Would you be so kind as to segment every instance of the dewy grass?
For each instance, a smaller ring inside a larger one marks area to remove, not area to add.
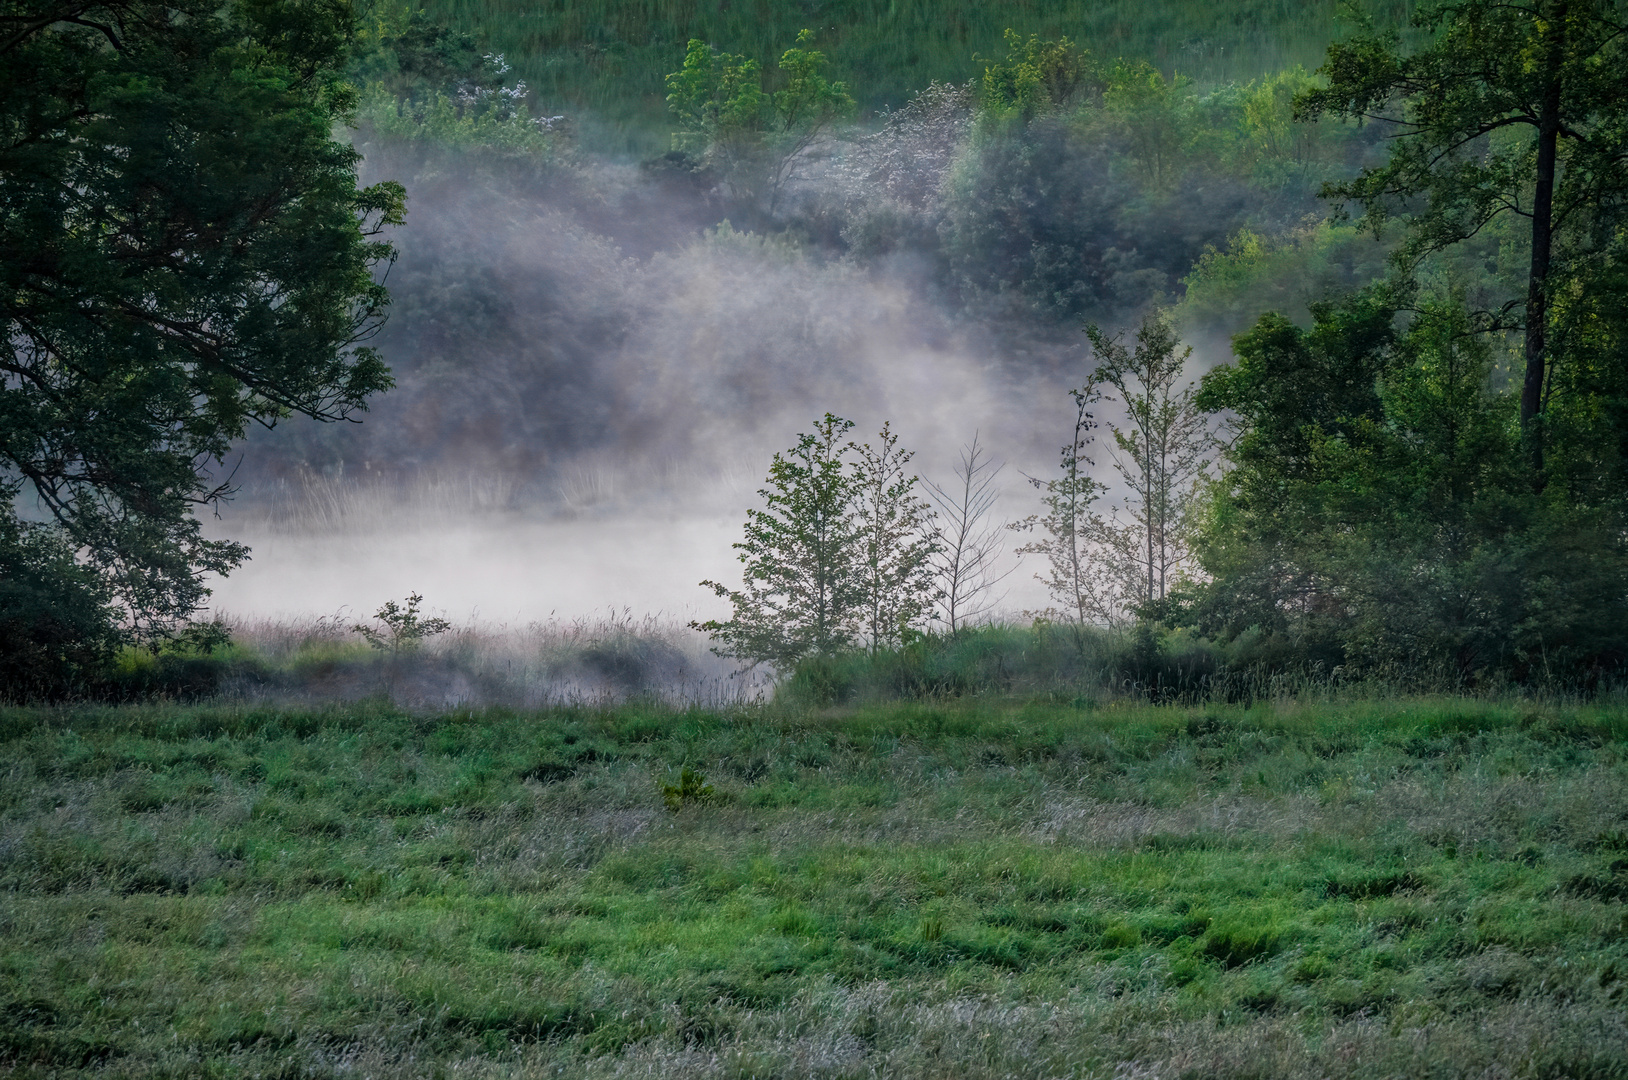
[[[1422,700],[1192,709],[1001,702],[883,704],[848,710],[614,708],[409,714],[379,703],[328,709],[168,706],[0,713],[0,1062],[16,1075],[717,1076],[1627,1076],[1628,714],[1623,708]],[[712,797],[663,805],[686,773]]]

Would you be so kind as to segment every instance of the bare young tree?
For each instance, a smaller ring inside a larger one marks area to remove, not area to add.
[[[1118,583],[1122,605],[1145,614],[1156,612],[1175,583],[1192,565],[1190,537],[1195,488],[1207,473],[1213,439],[1204,415],[1194,406],[1194,388],[1182,378],[1191,347],[1182,348],[1174,330],[1159,312],[1145,317],[1133,349],[1091,324],[1086,331],[1099,362],[1093,380],[1117,392],[1125,410],[1126,426],[1108,425],[1113,438],[1112,465],[1130,493],[1106,520],[1099,521],[1092,532],[1106,570]]]
[[[947,488],[928,480],[923,482],[941,514],[940,547],[934,561],[940,593],[939,607],[952,635],[988,614],[1006,594],[994,595],[994,590],[1013,570],[998,568],[1004,549],[1002,538],[1006,525],[992,520],[991,513],[1000,493],[993,485],[1004,466],[991,460],[975,432],[974,439],[963,448],[955,472],[955,482]]]
[[[1054,620],[1074,626],[1119,622],[1121,611],[1111,584],[1094,555],[1094,538],[1100,534],[1103,523],[1092,507],[1105,488],[1086,471],[1094,464],[1087,454],[1096,423],[1092,409],[1102,397],[1094,378],[1083,387],[1069,391],[1076,406],[1072,440],[1060,449],[1060,476],[1048,480],[1025,475],[1030,484],[1040,491],[1044,512],[1007,525],[1014,531],[1043,533],[1037,539],[1016,549],[1018,554],[1039,554],[1047,557],[1047,570],[1034,576],[1046,586],[1055,607],[1024,613],[1033,618]]]

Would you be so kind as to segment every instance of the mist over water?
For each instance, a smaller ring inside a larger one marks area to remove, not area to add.
[[[734,570],[730,544],[738,538],[738,523],[714,520],[663,521],[621,518],[590,521],[530,521],[475,519],[405,532],[349,533],[304,536],[240,533],[254,547],[253,561],[215,587],[215,608],[228,613],[287,619],[346,610],[364,617],[386,600],[421,592],[430,606],[457,621],[514,626],[555,617],[570,618],[624,610],[682,621],[727,613],[723,605],[695,583],[705,577],[728,578]]]
[[[390,273],[392,316],[376,342],[399,383],[357,424],[318,425],[298,418],[247,439],[238,465],[239,495],[207,529],[251,544],[252,560],[214,586],[213,609],[236,618],[295,618],[347,611],[360,615],[415,591],[448,617],[504,626],[624,609],[683,622],[727,613],[699,580],[739,581],[734,543],[772,457],[828,410],[854,421],[859,442],[890,421],[922,477],[949,481],[960,448],[975,435],[1006,468],[998,514],[1015,520],[1034,511],[1034,495],[1021,474],[1051,475],[1072,414],[1066,389],[1083,381],[1087,360],[1077,331],[972,316],[934,294],[929,275],[909,251],[864,265],[725,226],[708,229],[710,196],[627,167],[599,164],[566,185],[422,168],[409,185],[409,221],[391,237],[401,255]],[[1008,577],[1007,611],[1045,605],[1028,567]],[[383,154],[367,171],[388,177],[396,164]],[[819,198],[821,182],[804,185],[803,199]]]

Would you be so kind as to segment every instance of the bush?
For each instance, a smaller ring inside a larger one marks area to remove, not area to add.
[[[68,542],[47,526],[18,522],[9,515],[0,515],[0,701],[58,700],[84,692],[97,671],[111,656],[122,636],[106,585],[97,574],[79,565]]]
[[[870,651],[856,650],[812,657],[797,664],[779,690],[784,699],[816,705],[837,705],[869,700],[957,697],[984,694],[1033,694],[1123,691],[1161,701],[1205,696],[1225,668],[1224,653],[1212,643],[1181,632],[1165,634],[1149,627],[1127,633],[1092,627],[1039,622],[1029,627],[990,625],[952,635],[918,635],[899,648]]]
[[[265,682],[269,677],[262,663],[232,652],[204,653],[171,646],[156,653],[148,649],[127,648],[101,669],[94,680],[86,685],[86,696],[114,702],[130,702],[157,699],[185,702],[200,702],[216,696],[232,681]]]
[[[1253,629],[1223,643],[1184,629],[1170,630],[1148,622],[1127,630],[1038,622],[1030,626],[988,625],[954,635],[919,635],[899,649],[854,650],[810,657],[799,663],[779,685],[778,696],[785,701],[818,706],[844,705],[867,701],[952,698],[980,695],[1047,696],[1126,695],[1164,704],[1215,700],[1243,702],[1334,685],[1348,674],[1314,642],[1299,642]]]

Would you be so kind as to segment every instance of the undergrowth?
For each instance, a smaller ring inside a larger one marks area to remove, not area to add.
[[[990,624],[950,634],[918,634],[902,646],[812,656],[797,664],[776,690],[784,701],[821,706],[904,700],[941,700],[973,696],[1073,698],[1123,697],[1161,703],[1203,704],[1211,701],[1248,704],[1263,698],[1322,696],[1374,698],[1429,692],[1472,693],[1486,697],[1519,690],[1593,697],[1615,693],[1614,687],[1599,680],[1573,686],[1554,682],[1517,687],[1501,671],[1446,670],[1428,662],[1361,666],[1345,663],[1336,644],[1298,641],[1252,629],[1227,641],[1207,639],[1184,629],[1171,630],[1147,625],[1124,629],[1037,622],[1032,625]]]
[[[340,616],[287,622],[258,621],[236,625],[205,649],[182,640],[155,649],[126,647],[82,685],[75,697],[83,701],[118,702],[165,701],[186,703],[221,701],[314,705],[379,697],[414,709],[501,705],[532,708],[585,701],[603,703],[641,697],[683,703],[723,704],[759,696],[763,679],[736,675],[735,665],[709,654],[702,637],[680,625],[613,612],[608,617],[540,622],[518,627],[467,625],[453,628],[433,619],[434,636],[416,626],[354,627]]]

